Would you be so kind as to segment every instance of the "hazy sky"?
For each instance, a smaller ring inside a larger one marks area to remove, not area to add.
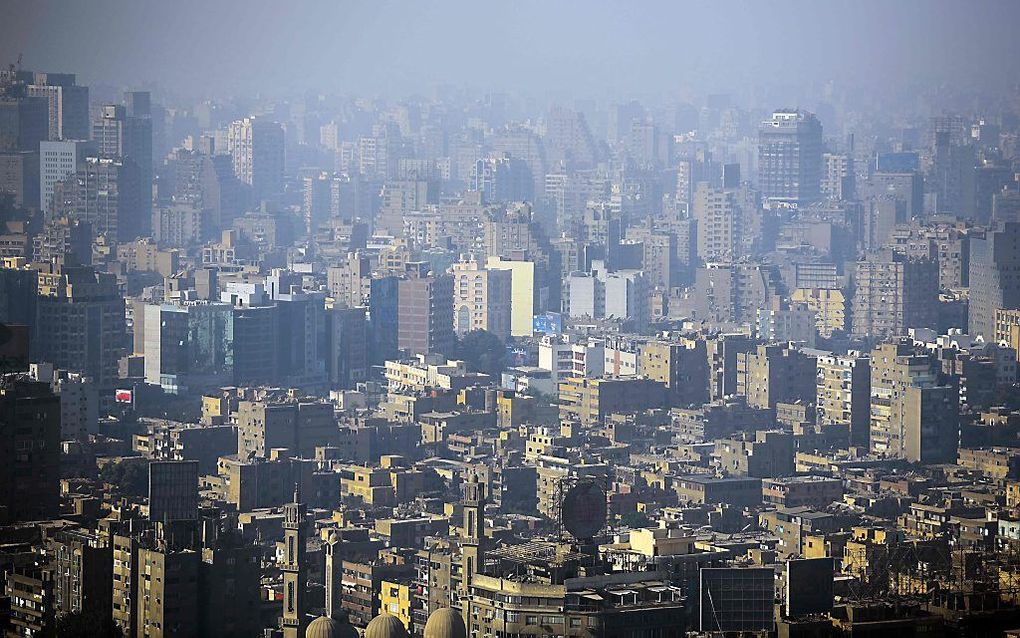
[[[77,72],[85,83],[134,86],[155,84],[175,92],[224,96],[260,92],[272,95],[306,89],[335,93],[404,96],[441,84],[539,94],[554,92],[593,97],[661,92],[736,90],[742,86],[816,84],[829,80],[895,86],[908,82],[939,84],[1015,82],[1020,78],[1020,0],[946,0],[690,2],[509,0],[475,1],[307,1],[295,0],[235,2],[216,0],[0,0],[0,59],[6,65],[23,52],[25,69]]]

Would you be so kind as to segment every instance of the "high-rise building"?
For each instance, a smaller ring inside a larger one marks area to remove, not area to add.
[[[99,116],[93,121],[92,138],[100,157],[116,159],[124,166],[133,166],[137,172],[138,188],[138,212],[129,229],[122,229],[121,239],[132,239],[137,236],[148,235],[150,230],[153,192],[152,129],[152,118],[129,115],[125,107],[117,105],[104,105],[101,110]]]
[[[1020,309],[1020,222],[1008,222],[982,235],[971,235],[969,274],[970,294],[968,328],[971,334],[982,335],[989,341],[995,334],[995,314],[998,309]]]
[[[744,229],[743,210],[736,190],[712,188],[707,182],[702,182],[697,185],[693,199],[692,216],[697,222],[697,253],[699,258],[705,262],[716,261],[733,261],[742,254],[742,236]]]
[[[961,139],[956,140],[950,131],[940,130],[935,132],[932,150],[932,162],[928,180],[931,184],[936,198],[935,209],[936,213],[954,215],[962,218],[974,216],[976,202],[975,191],[975,156],[973,146]]]
[[[820,199],[823,167],[822,148],[822,125],[812,113],[796,110],[782,110],[773,112],[771,119],[762,122],[759,128],[758,163],[758,186],[767,201],[800,206]]]
[[[138,572],[134,591],[132,592],[135,616],[140,636],[157,632],[161,635],[199,635],[198,612],[202,602],[199,598],[199,578],[201,553],[188,548],[176,548],[167,543],[160,542],[150,546],[142,546],[137,549]]]
[[[848,426],[851,444],[867,447],[869,439],[870,421],[871,379],[870,360],[868,356],[855,353],[844,355],[826,354],[817,358],[816,424],[823,426],[833,425]]]
[[[638,366],[642,376],[666,384],[671,406],[685,407],[692,404],[698,405],[709,402],[709,364],[705,340],[683,339],[678,341],[652,341],[641,345]]]
[[[855,176],[853,156],[848,154],[823,153],[824,169],[821,184],[821,195],[829,199],[838,200],[853,199],[855,195],[854,181]]]
[[[934,259],[911,257],[902,253],[888,250],[871,254],[863,261],[857,262],[854,279],[856,288],[852,300],[852,334],[856,336],[881,338],[906,335],[910,328],[936,327],[938,316],[938,264]]]
[[[100,391],[101,401],[111,401],[118,378],[118,361],[125,344],[125,305],[114,275],[97,271],[90,267],[59,267],[39,272],[38,327],[33,345],[38,359],[52,363],[54,367],[84,374],[95,382]]]
[[[36,209],[39,205],[39,152],[35,151],[0,151],[0,193],[12,196],[14,206],[27,209]]]
[[[871,351],[871,407],[870,448],[874,453],[891,458],[904,458],[913,462],[950,462],[954,459],[959,435],[959,396],[954,387],[940,384],[932,361],[927,355],[916,354],[909,340],[904,339],[897,342],[883,344]]]
[[[509,339],[511,332],[512,284],[512,270],[486,269],[477,260],[472,259],[453,264],[454,329],[459,337],[473,330],[487,330],[503,340]]]
[[[229,126],[227,140],[227,149],[233,159],[234,172],[237,178],[251,187],[254,201],[273,200],[283,192],[284,168],[284,130],[280,124],[260,117],[248,117],[233,122]]]
[[[357,383],[365,380],[368,374],[369,358],[371,348],[368,321],[365,306],[348,308],[335,304],[327,308],[327,371],[331,387],[342,389],[353,388]]]
[[[60,458],[60,401],[47,384],[31,381],[14,373],[4,376],[0,385],[0,483],[6,487],[0,491],[0,518],[15,522],[46,519],[57,515],[59,506]]]
[[[40,163],[39,180],[40,208],[44,214],[48,214],[51,209],[51,201],[56,184],[75,174],[80,165],[84,162],[86,155],[92,147],[89,142],[81,141],[42,141],[40,145]]]
[[[79,529],[59,530],[54,536],[49,548],[52,558],[54,610],[58,616],[71,613],[90,614],[90,617],[110,619],[112,611],[112,548],[106,539]]]
[[[12,94],[6,96],[0,91],[0,151],[22,151],[35,152],[39,150],[39,144],[48,139],[49,126],[48,121],[48,102],[46,98]]]
[[[761,409],[774,409],[778,403],[791,403],[800,402],[807,404],[815,402],[816,392],[817,361],[815,356],[806,354],[788,344],[781,345],[759,345],[756,351],[737,354],[737,393],[744,396],[749,406]]]
[[[397,287],[399,301],[397,335],[397,348],[410,354],[451,353],[455,340],[453,310],[454,286],[452,277],[445,274],[434,275],[429,271],[427,263],[408,264],[407,276],[399,280]]]
[[[136,165],[109,158],[87,157],[74,173],[54,184],[51,200],[51,218],[67,217],[70,221],[88,222],[95,236],[105,235],[116,241],[129,241],[146,234],[151,221],[151,215],[143,220],[143,211],[140,176]]]
[[[77,85],[75,75],[63,73],[34,73],[34,82],[26,87],[29,96],[46,98],[48,106],[48,140],[86,140],[90,138],[89,119],[89,90],[87,86]]]
[[[502,202],[535,201],[534,183],[530,169],[527,163],[506,153],[500,156],[478,159],[471,176],[471,189],[480,192],[483,202]]]

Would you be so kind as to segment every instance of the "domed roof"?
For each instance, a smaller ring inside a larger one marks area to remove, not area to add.
[[[372,620],[368,625],[364,634],[364,638],[409,638],[409,635],[403,623],[395,616],[384,612]]]
[[[449,608],[440,608],[430,615],[425,626],[424,633],[424,638],[466,638],[467,635],[464,623],[460,615],[456,610]]]
[[[305,632],[305,638],[358,638],[358,631],[347,622],[331,618],[327,616],[320,616],[311,622],[308,626]]]

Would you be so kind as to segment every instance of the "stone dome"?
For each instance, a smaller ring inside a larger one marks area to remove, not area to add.
[[[358,638],[358,631],[348,623],[343,620],[337,620],[323,615],[312,621],[308,626],[305,632],[305,638]]]
[[[440,608],[430,615],[425,626],[424,633],[424,638],[466,638],[467,636],[465,625],[460,615],[456,610],[449,608]]]
[[[364,638],[410,638],[408,633],[403,623],[395,616],[384,612],[372,620],[368,625],[364,634]]]

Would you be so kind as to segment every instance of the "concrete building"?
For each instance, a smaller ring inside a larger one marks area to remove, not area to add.
[[[561,419],[576,421],[587,427],[603,422],[605,418],[614,413],[625,413],[663,407],[666,397],[666,386],[658,382],[642,378],[613,378],[587,379],[580,377],[561,379],[559,386]]]
[[[137,113],[128,113],[126,106],[104,105],[92,125],[92,141],[100,158],[115,158],[123,166],[133,167],[137,175],[138,191],[138,208],[137,219],[127,228],[121,230],[121,237],[129,239],[150,234],[153,196],[153,130],[151,117]]]
[[[892,458],[903,458],[916,462],[944,462],[956,459],[956,448],[959,436],[958,395],[954,388],[939,384],[932,362],[927,356],[915,354],[910,342],[900,341],[880,345],[871,352],[871,410],[870,447],[873,453]]]
[[[737,353],[737,394],[745,396],[749,407],[765,409],[774,409],[777,403],[792,403],[797,402],[814,403],[816,395],[816,383],[817,365],[816,358],[793,347],[789,344],[783,345],[759,345],[755,352]]]
[[[55,367],[83,374],[93,380],[99,390],[101,399],[112,400],[112,392],[118,381],[118,360],[126,339],[124,301],[117,286],[116,277],[111,274],[97,272],[90,267],[67,267],[40,271],[39,276],[38,324],[36,348],[38,359],[50,363]]]
[[[1003,344],[1012,349],[1018,351],[1018,358],[1020,358],[1020,309],[998,309],[995,313],[995,325],[994,342],[997,344]]]
[[[841,479],[836,477],[810,476],[797,476],[766,478],[762,480],[762,490],[764,503],[782,508],[809,507],[820,509],[824,509],[834,502],[840,501],[843,496],[843,484]]]
[[[39,158],[39,185],[40,207],[44,215],[50,212],[54,188],[56,184],[75,174],[79,166],[93,147],[88,141],[45,141],[40,143]]]
[[[709,401],[709,371],[706,344],[704,340],[682,339],[676,342],[658,341],[650,341],[640,346],[638,367],[642,376],[666,385],[670,406],[700,405]]]
[[[738,260],[742,253],[745,224],[743,206],[737,190],[714,188],[707,182],[700,182],[697,186],[693,197],[692,216],[696,221],[697,233],[697,257],[706,262]]]
[[[866,260],[857,262],[854,279],[856,288],[852,301],[852,335],[860,337],[884,338],[906,335],[909,328],[936,327],[938,316],[938,263],[932,258],[911,258],[899,252],[885,251],[870,256]]]
[[[969,278],[970,292],[968,331],[972,334],[983,335],[989,340],[995,336],[995,314],[998,309],[1020,309],[1020,278],[1017,274],[1020,269],[1020,222],[1010,222],[986,233],[983,237],[975,235],[971,237]]]
[[[251,187],[252,195],[255,201],[272,200],[282,194],[284,174],[284,131],[281,125],[261,117],[247,117],[230,123],[227,133],[227,149],[233,160],[234,175],[241,181]]]
[[[814,319],[815,329],[820,336],[827,338],[832,337],[835,332],[846,332],[848,326],[849,310],[846,297],[841,289],[835,288],[797,288],[792,291],[790,298],[791,305],[802,307],[812,314]]]
[[[339,433],[333,414],[333,404],[312,400],[277,402],[263,401],[240,401],[237,410],[238,455],[243,459],[253,457],[268,458],[273,449],[284,448],[290,451],[291,455],[314,459],[315,448],[321,446],[336,446]]]
[[[48,106],[48,140],[85,140],[90,138],[89,121],[89,87],[77,85],[75,74],[59,73],[34,73],[33,82],[26,87],[26,94],[30,97],[40,97],[46,99]]]
[[[0,391],[0,426],[5,434],[0,439],[0,478],[6,489],[0,490],[0,512],[10,521],[42,520],[57,515],[59,506],[60,459],[60,402],[47,383],[35,382],[16,375],[8,375]]]
[[[457,335],[461,336],[473,330],[487,330],[504,341],[510,337],[512,320],[512,270],[484,268],[477,260],[465,260],[453,265],[454,329]]]
[[[849,427],[851,444],[868,447],[871,418],[871,379],[870,358],[866,355],[852,352],[845,355],[824,354],[817,358],[816,423],[821,426],[836,425]]]
[[[451,352],[455,340],[453,311],[454,278],[446,274],[435,275],[426,273],[426,264],[420,264],[420,268],[406,278],[398,280],[397,288],[399,301],[398,316],[397,347],[410,355]]]
[[[542,306],[536,302],[536,264],[532,261],[504,259],[499,257],[489,257],[486,263],[486,269],[491,271],[498,270],[508,270],[511,275],[510,331],[512,336],[529,336],[533,334],[533,318],[535,314]]]
[[[758,431],[751,435],[744,433],[739,436],[715,441],[715,448],[722,470],[731,474],[762,478],[790,476],[794,474],[794,438],[792,434],[781,431]]]
[[[105,157],[86,157],[74,173],[54,184],[51,200],[51,218],[67,217],[70,221],[89,222],[94,236],[105,234],[113,240],[128,241],[147,234],[152,215],[143,205],[143,199],[141,175],[136,165]]]
[[[87,612],[108,616],[112,611],[112,546],[104,539],[80,529],[67,529],[55,533],[48,549],[53,557],[53,605],[56,615]]]
[[[802,111],[781,110],[773,113],[770,119],[763,122],[759,128],[758,153],[758,186],[766,200],[798,206],[820,199],[823,166],[822,149],[822,125],[813,114]]]

